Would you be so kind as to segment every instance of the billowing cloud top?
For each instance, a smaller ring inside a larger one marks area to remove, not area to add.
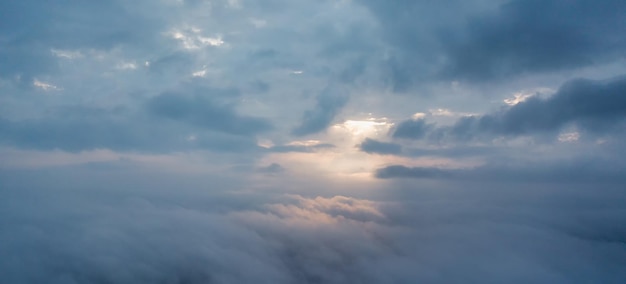
[[[626,134],[626,0],[476,0],[466,1],[282,0],[32,1],[0,1],[0,283],[545,283],[626,283]]]

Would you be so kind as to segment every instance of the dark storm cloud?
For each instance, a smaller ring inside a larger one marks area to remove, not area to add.
[[[515,0],[502,5],[496,14],[471,19],[462,35],[457,38],[444,41],[444,48],[448,56],[449,63],[444,72],[447,76],[478,81],[521,74],[556,70],[605,63],[624,56],[626,41],[623,34],[626,23],[626,2],[618,0],[597,1],[589,0],[575,0],[571,1]]]
[[[462,30],[466,23],[468,15],[482,12],[482,7],[497,5],[497,1],[462,1],[454,0],[445,2],[427,1],[390,1],[360,0],[356,2],[368,8],[377,19],[382,29],[381,36],[390,47],[383,61],[380,65],[384,80],[395,92],[404,92],[420,83],[431,81],[438,77],[447,57],[445,51],[446,46],[442,41],[442,34],[449,34],[448,30],[457,31]]]
[[[590,132],[607,130],[605,129],[620,122],[626,117],[626,77],[619,77],[605,81],[597,81],[581,79],[569,81],[560,88],[557,93],[548,98],[532,97],[526,100],[500,112],[487,115],[463,118],[458,121],[452,129],[453,134],[461,137],[470,135],[484,133],[500,135],[521,135],[557,131],[569,124],[573,124]]]
[[[626,5],[624,1],[616,0],[601,1],[583,0],[561,1],[557,0],[469,1],[430,2],[418,1],[381,1],[360,0],[379,20],[385,32],[384,36],[394,48],[386,62],[389,81],[395,90],[403,91],[419,83],[435,79],[460,80],[479,82],[525,74],[547,72],[606,63],[623,58],[626,47],[626,39],[622,36],[626,19]]]
[[[427,124],[422,120],[410,120],[402,122],[394,131],[392,135],[395,138],[419,139],[428,136],[434,139],[449,137],[460,140],[470,139],[482,136],[510,136],[544,134],[552,134],[569,125],[574,125],[588,133],[605,133],[611,131],[611,127],[622,123],[626,117],[626,77],[622,76],[616,78],[600,81],[581,79],[572,80],[566,83],[553,95],[547,98],[534,96],[513,106],[494,113],[477,116],[471,116],[460,118],[452,127],[432,127],[429,133],[425,133]]]
[[[150,99],[147,103],[147,110],[155,116],[169,119],[193,125],[207,129],[237,135],[251,135],[266,131],[272,128],[271,124],[264,119],[244,116],[236,114],[231,105],[219,105],[210,99],[212,93],[202,94],[198,94],[191,96],[180,94],[169,93],[160,95]]]
[[[348,98],[345,94],[339,93],[335,90],[331,90],[330,88],[327,88],[316,97],[316,104],[314,108],[305,112],[302,118],[302,122],[292,132],[293,135],[299,136],[303,136],[320,132],[325,130],[332,122],[335,117],[348,101]]]
[[[388,154],[397,155],[402,152],[402,146],[398,144],[378,141],[370,138],[367,138],[358,146],[361,151],[372,154],[384,154],[382,155]]]

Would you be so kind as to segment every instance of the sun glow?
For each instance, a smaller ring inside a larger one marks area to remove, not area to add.
[[[292,146],[302,146],[309,147],[318,145],[322,144],[321,141],[317,140],[305,140],[303,141],[293,141],[288,143],[287,145]]]
[[[377,118],[372,117],[361,119],[349,119],[333,125],[326,133],[320,134],[308,140],[292,141],[286,145],[312,147],[323,144],[330,144],[335,147],[318,148],[305,152],[283,152],[269,154],[259,161],[257,165],[265,165],[275,163],[287,169],[283,174],[292,176],[294,178],[319,179],[355,185],[362,183],[372,184],[378,181],[372,174],[378,169],[387,165],[400,164],[409,166],[422,167],[463,168],[479,165],[482,161],[456,161],[452,159],[433,157],[407,157],[392,155],[380,155],[365,153],[358,147],[366,138],[375,139],[383,141],[388,139],[388,133],[394,124],[386,118]],[[275,175],[268,178],[276,178]]]
[[[349,180],[372,180],[372,172],[381,164],[397,162],[400,157],[372,155],[362,152],[357,146],[366,138],[380,138],[386,135],[393,124],[385,118],[367,118],[365,119],[349,119],[331,126],[328,132],[310,140],[292,141],[288,145],[309,147],[322,144],[331,144],[335,147],[320,149],[313,152],[303,153],[290,152],[286,153],[276,153],[268,156],[260,163],[277,163],[289,169],[289,173],[299,175],[320,175],[326,178]]]
[[[362,136],[374,135],[375,136],[386,133],[390,128],[394,124],[387,122],[386,118],[378,119],[373,118],[366,120],[347,120],[343,123],[334,125],[334,128],[346,130],[353,136],[359,138]]]

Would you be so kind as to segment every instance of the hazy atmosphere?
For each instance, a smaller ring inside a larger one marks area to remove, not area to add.
[[[65,1],[0,0],[0,283],[100,284],[311,283],[626,283],[626,0],[148,0]]]

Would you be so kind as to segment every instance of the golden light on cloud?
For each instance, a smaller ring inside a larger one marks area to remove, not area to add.
[[[354,137],[361,138],[361,136],[376,136],[387,133],[393,124],[388,122],[386,118],[371,118],[366,120],[346,120],[345,122],[333,125],[333,130],[341,132],[345,131]]]
[[[528,90],[523,90],[513,94],[513,97],[509,98],[503,100],[505,104],[510,105],[508,106],[513,106],[520,103],[525,101],[530,98],[538,95],[547,94],[552,94],[556,91],[552,89],[544,87],[539,87],[541,88],[537,88]]]
[[[321,141],[317,140],[302,140],[300,141],[293,141],[288,143],[287,145],[292,146],[300,146],[309,147],[319,145],[321,144]]]
[[[412,115],[413,120],[414,119],[421,119],[426,117],[426,114],[422,112],[418,112]]]

